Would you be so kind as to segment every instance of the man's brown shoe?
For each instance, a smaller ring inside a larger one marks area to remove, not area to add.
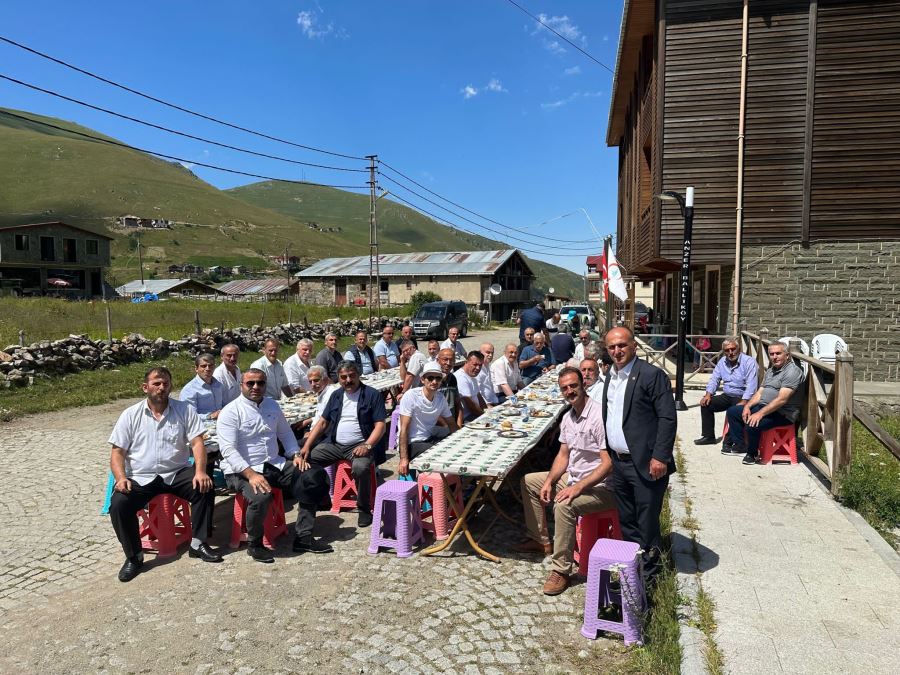
[[[548,555],[552,553],[552,544],[543,544],[530,538],[525,541],[513,547],[515,551],[527,553],[540,553],[544,555]]]
[[[569,577],[552,570],[543,587],[544,594],[552,596],[560,594],[565,591],[569,584]]]

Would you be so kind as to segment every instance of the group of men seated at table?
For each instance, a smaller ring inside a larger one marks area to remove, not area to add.
[[[257,562],[273,563],[273,553],[263,545],[264,522],[276,487],[298,502],[292,549],[299,553],[329,553],[332,547],[313,536],[316,509],[327,499],[329,483],[325,467],[347,459],[357,488],[358,526],[372,525],[370,468],[385,461],[387,435],[383,395],[360,380],[365,368],[398,365],[402,384],[399,391],[398,474],[408,475],[411,460],[494,405],[517,393],[525,384],[521,366],[523,359],[517,344],[508,344],[497,360],[490,342],[468,353],[457,372],[458,338],[446,347],[429,343],[427,356],[418,352],[407,337],[394,344],[392,327],[386,327],[374,350],[368,347],[364,331],[357,335],[354,345],[335,363],[335,341],[332,335],[313,361],[311,341],[301,341],[284,365],[277,359],[278,343],[272,339],[263,345],[263,356],[242,374],[237,365],[240,352],[236,345],[224,345],[218,368],[212,355],[202,354],[195,359],[196,377],[183,388],[180,401],[171,397],[172,375],[165,367],[148,369],[142,387],[147,398],[123,411],[110,438],[115,489],[110,506],[111,520],[126,557],[118,579],[130,582],[144,565],[136,513],[157,495],[170,492],[192,503],[192,533],[188,556],[215,563],[223,560],[208,544],[214,504],[211,461],[204,444],[205,420],[215,420],[221,464],[228,486],[246,500],[247,553]],[[606,449],[601,403],[608,370],[601,362],[611,356],[603,346],[585,339],[580,363],[572,355],[559,376],[560,389],[574,412],[563,416],[560,432],[561,449],[549,473],[524,478],[522,487],[528,528],[535,540],[525,550],[550,547],[542,510],[551,500],[557,505],[554,570],[562,575],[548,581],[545,593],[564,591],[570,573],[575,522],[580,514],[612,507],[612,496],[606,487],[612,464]],[[318,399],[315,416],[296,425],[303,430],[300,443],[276,400],[300,391],[314,392]],[[337,370],[336,383],[329,375],[329,367]]]

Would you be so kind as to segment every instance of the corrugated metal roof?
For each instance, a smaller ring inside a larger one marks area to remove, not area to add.
[[[183,284],[192,282],[201,286],[208,288],[211,294],[216,292],[216,288],[192,279],[149,279],[144,281],[138,280],[131,281],[116,288],[116,291],[121,295],[126,295],[138,293],[150,293],[161,294],[170,292]]]
[[[587,256],[586,261],[586,265],[595,265],[600,266],[602,259],[602,255],[595,255],[591,256]]]
[[[380,276],[384,277],[389,276],[445,276],[490,275],[497,271],[513,254],[517,253],[517,248],[504,250],[389,254],[380,255],[378,259]],[[294,275],[299,278],[322,277],[366,277],[369,273],[369,256],[359,256],[350,258],[329,258],[321,260]]]
[[[286,291],[288,285],[286,279],[282,278],[278,279],[262,279],[236,280],[228,282],[218,287],[219,291],[232,295],[266,295],[282,293]]]

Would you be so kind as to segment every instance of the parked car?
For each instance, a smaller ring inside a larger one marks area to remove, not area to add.
[[[468,310],[466,304],[461,301],[439,301],[424,304],[417,312],[412,321],[413,330],[417,339],[436,339],[443,340],[447,338],[449,329],[454,326],[459,329],[460,337],[466,337],[468,328]]]
[[[584,304],[571,304],[563,305],[559,310],[560,316],[565,321],[572,309],[575,311],[580,320],[582,328],[590,328],[592,329],[597,327],[597,317],[590,305]]]

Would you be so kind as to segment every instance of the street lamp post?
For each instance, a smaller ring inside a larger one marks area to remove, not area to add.
[[[675,405],[677,410],[687,410],[687,406],[684,401],[684,362],[687,330],[690,324],[691,318],[690,262],[691,258],[694,191],[694,187],[687,187],[684,196],[674,191],[667,191],[655,196],[661,200],[678,202],[684,221],[682,257],[680,288],[680,302],[677,331],[676,360]]]

